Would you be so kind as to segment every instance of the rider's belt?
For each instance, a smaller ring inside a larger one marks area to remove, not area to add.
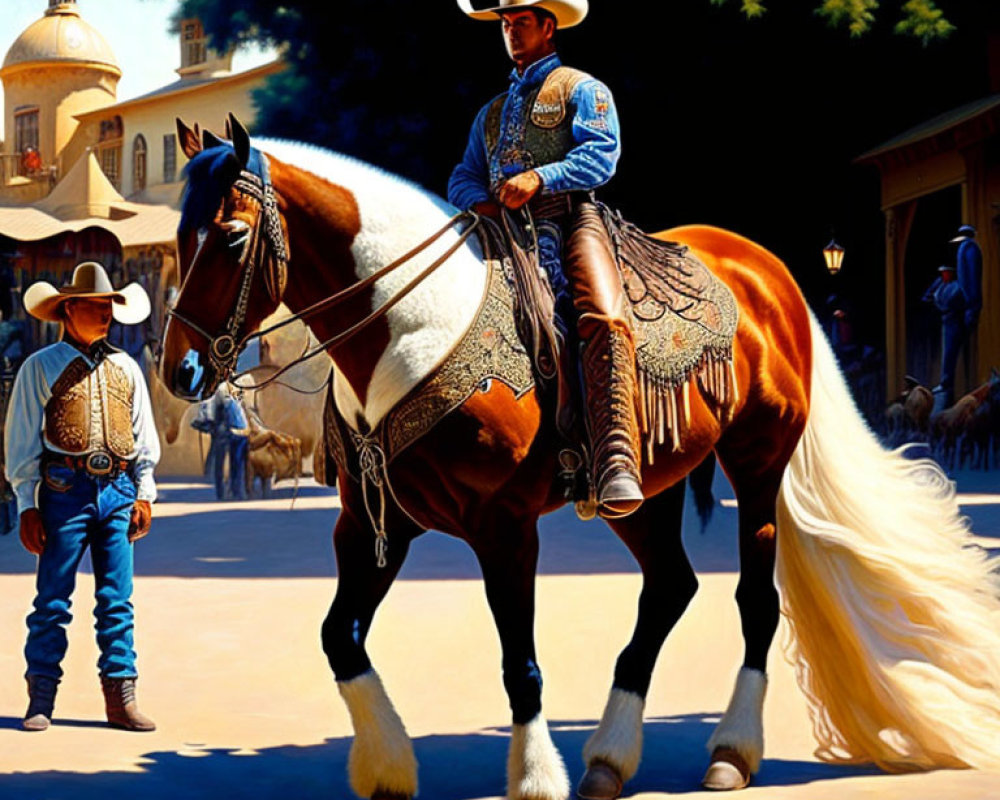
[[[83,472],[92,477],[106,477],[112,479],[116,478],[122,473],[127,471],[130,465],[129,461],[115,457],[104,451],[94,451],[89,453],[77,455],[64,454],[47,451],[43,454],[42,467],[54,464],[67,467],[78,472]]]
[[[559,219],[567,217],[571,214],[575,206],[579,201],[579,193],[562,192],[549,195],[537,194],[529,201],[528,206],[534,219],[538,220],[547,219]]]

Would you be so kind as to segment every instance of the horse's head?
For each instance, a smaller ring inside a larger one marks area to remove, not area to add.
[[[287,250],[287,227],[279,209],[279,201],[271,185],[267,158],[251,146],[246,130],[231,114],[227,126],[228,142],[205,130],[199,139],[197,125],[193,130],[177,119],[177,128],[183,151],[189,159],[178,234],[178,256],[181,286],[164,332],[160,370],[164,383],[173,393],[186,399],[205,398],[234,373],[241,344],[280,303],[286,280]]]

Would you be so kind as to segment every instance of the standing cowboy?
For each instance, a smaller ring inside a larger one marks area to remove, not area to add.
[[[507,50],[514,63],[509,89],[482,108],[474,121],[462,162],[452,171],[447,196],[455,206],[495,217],[501,205],[513,210],[527,206],[535,220],[541,262],[549,277],[559,308],[571,302],[582,347],[582,362],[587,399],[587,425],[593,452],[593,467],[599,512],[606,517],[625,516],[642,504],[633,338],[626,314],[626,300],[604,224],[588,193],[612,178],[620,152],[619,123],[609,88],[587,74],[561,65],[554,43],[555,30],[576,25],[587,15],[587,0],[501,0],[500,6],[475,12],[467,0],[457,0],[461,9],[475,20],[500,20]]]
[[[25,310],[38,319],[63,323],[63,339],[30,355],[17,375],[6,420],[6,470],[17,497],[22,544],[38,558],[37,589],[25,651],[30,702],[22,727],[35,732],[49,727],[67,641],[65,627],[71,621],[70,602],[78,564],[90,546],[96,586],[96,628],[100,654],[98,665],[110,725],[136,731],[155,730],[154,723],[139,712],[135,698],[136,669],[133,645],[132,542],[148,534],[156,491],[152,473],[161,453],[144,376],[135,360],[108,344],[106,337],[112,318],[124,324],[136,324],[149,316],[149,298],[137,283],[115,292],[103,267],[94,261],[77,265],[71,283],[58,289],[45,282],[34,283],[24,295]]]

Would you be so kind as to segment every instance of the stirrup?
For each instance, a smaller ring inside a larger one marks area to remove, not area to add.
[[[585,457],[574,449],[564,448],[559,453],[560,472],[558,476],[562,484],[564,498],[574,503],[574,509],[580,521],[590,521],[596,517],[598,510],[598,506],[595,489],[590,479],[590,472]]]

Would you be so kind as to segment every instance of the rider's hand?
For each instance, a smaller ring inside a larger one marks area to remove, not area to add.
[[[497,192],[497,196],[501,203],[511,209],[518,209],[530,200],[542,187],[542,179],[535,170],[529,170],[513,177],[504,183]]]
[[[472,210],[481,216],[492,218],[498,218],[500,214],[500,209],[497,203],[493,199],[476,203],[472,206]]]
[[[129,542],[134,542],[148,534],[151,525],[152,515],[152,511],[150,502],[146,500],[137,500],[133,506],[128,533],[128,538]]]
[[[33,508],[24,511],[20,516],[19,535],[23,546],[32,554],[39,555],[43,552],[46,540],[46,534],[40,513],[37,509]]]

